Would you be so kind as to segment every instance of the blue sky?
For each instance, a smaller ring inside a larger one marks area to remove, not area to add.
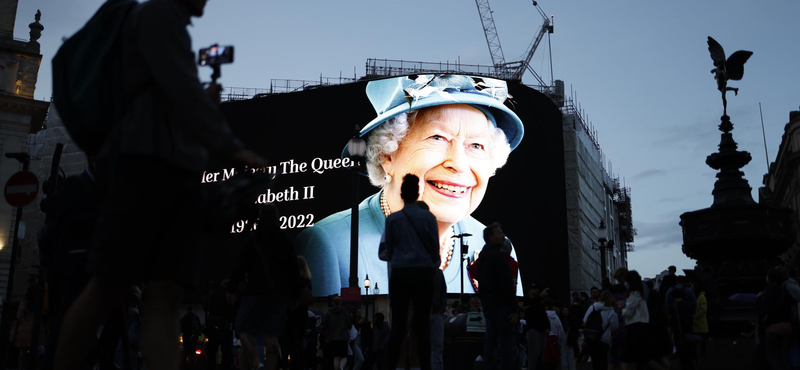
[[[613,162],[613,170],[632,190],[634,226],[638,229],[636,252],[629,254],[629,265],[646,277],[655,275],[672,263],[680,268],[692,268],[695,263],[681,253],[680,213],[710,206],[715,172],[704,164],[705,157],[717,149],[720,134],[716,129],[722,109],[706,44],[709,34],[720,42],[729,54],[741,48],[755,53],[745,67],[744,79],[729,84],[741,88],[739,96],[729,96],[729,113],[735,126],[734,138],[754,159],[743,169],[756,197],[766,166],[758,103],[762,103],[770,161],[774,160],[790,110],[800,110],[800,41],[799,2],[787,0],[760,1],[718,0],[660,2],[648,1],[540,0],[539,5],[555,18],[555,33],[551,35],[554,75],[572,87],[594,126],[607,159]],[[312,79],[327,77],[362,75],[367,57],[427,61],[454,61],[490,65],[491,61],[475,3],[471,0],[405,1],[346,0],[337,1],[210,0],[205,15],[190,28],[195,49],[215,43],[236,45],[236,64],[224,68],[221,82],[228,87],[268,87],[271,79]],[[42,10],[43,35],[40,41],[44,57],[35,98],[42,99],[51,96],[49,62],[63,39],[78,30],[103,0],[22,0],[19,4],[15,37],[28,39],[28,26],[38,8]],[[495,0],[490,3],[507,61],[524,53],[542,21],[530,1]],[[550,76],[546,38],[530,63],[540,74]],[[201,76],[207,81],[212,71],[201,68]],[[536,83],[530,73],[522,79],[527,83]]]

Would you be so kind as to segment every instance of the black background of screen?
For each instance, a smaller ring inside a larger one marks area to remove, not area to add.
[[[473,216],[485,224],[498,221],[516,248],[524,286],[534,283],[549,287],[561,299],[566,299],[569,291],[569,259],[567,245],[567,220],[565,192],[563,134],[560,111],[548,97],[527,86],[509,83],[509,91],[513,101],[505,104],[517,112],[525,126],[525,135],[519,147],[510,154],[508,162],[490,181],[485,197]],[[310,163],[316,156],[328,159],[338,158],[345,145],[352,136],[355,124],[363,125],[377,116],[364,93],[366,81],[356,83],[326,87],[222,104],[222,109],[232,129],[247,146],[268,158],[274,164],[291,159]],[[277,204],[283,215],[314,213],[317,221],[331,214],[350,207],[350,172],[344,168],[327,172],[323,175],[308,173],[279,176],[273,188],[279,191],[293,184],[296,188],[316,184],[315,200],[302,200]],[[231,264],[239,250],[243,235],[229,234],[229,230],[207,236],[202,246],[204,261],[201,269],[202,281],[228,278]],[[363,175],[360,179],[360,200],[378,191]],[[217,161],[210,170],[220,170],[230,165]],[[287,230],[293,237],[301,230]]]

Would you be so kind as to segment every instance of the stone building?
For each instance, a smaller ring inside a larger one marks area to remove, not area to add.
[[[770,164],[769,171],[763,178],[763,187],[759,189],[759,203],[766,203],[771,205],[785,207],[792,210],[790,221],[794,232],[794,241],[787,251],[782,255],[782,259],[791,266],[800,266],[800,190],[800,164],[798,160],[800,156],[800,111],[792,111],[789,115],[789,121],[785,126],[782,138],[775,161]]]
[[[596,133],[578,108],[574,98],[564,96],[563,81],[556,81],[556,92],[554,99],[561,107],[564,145],[569,262],[570,291],[587,291],[593,286],[600,287],[602,277],[609,277],[619,267],[627,267],[627,252],[633,250],[633,238],[636,232],[632,225],[630,189],[620,184],[619,178],[612,178],[610,169],[597,139]],[[601,271],[601,258],[597,234],[597,230],[602,220],[608,231],[606,254],[606,271]]]
[[[37,11],[33,22],[29,24],[30,34],[27,40],[14,37],[14,31],[18,0],[0,0],[0,153],[0,178],[3,182],[15,173],[23,169],[22,163],[4,155],[10,153],[30,153],[32,135],[40,132],[45,121],[50,103],[46,101],[38,101],[33,99],[42,58],[38,41],[44,28],[40,23],[41,13]],[[24,208],[21,225],[18,235],[20,239],[19,249],[16,254],[19,262],[16,276],[15,293],[24,292],[24,287],[26,274],[30,272],[30,266],[35,265],[38,258],[31,258],[30,247],[35,240],[35,229],[28,223],[33,217],[39,202],[34,202]],[[16,222],[16,210],[2,200],[0,204],[0,294],[5,296],[8,281],[14,230]],[[31,170],[37,164],[31,162]]]

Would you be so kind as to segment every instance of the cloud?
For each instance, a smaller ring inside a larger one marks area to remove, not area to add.
[[[666,203],[670,203],[682,201],[686,199],[687,198],[679,197],[667,197],[659,199],[659,202]]]
[[[630,178],[633,180],[641,180],[652,177],[656,176],[663,175],[669,172],[669,170],[661,169],[650,169],[641,172]]]
[[[672,220],[656,222],[634,222],[634,226],[638,232],[634,244],[637,250],[644,249],[661,249],[675,247],[680,247],[682,244],[682,230],[678,223],[680,219],[672,219]]]

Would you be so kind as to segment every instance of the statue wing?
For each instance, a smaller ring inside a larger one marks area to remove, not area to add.
[[[728,74],[728,78],[731,80],[740,80],[743,76],[743,68],[748,59],[752,56],[753,52],[741,50],[735,52],[730,56],[726,62],[726,70]]]
[[[724,66],[726,61],[724,49],[716,40],[709,36],[708,39],[708,49],[715,66],[719,68]]]

